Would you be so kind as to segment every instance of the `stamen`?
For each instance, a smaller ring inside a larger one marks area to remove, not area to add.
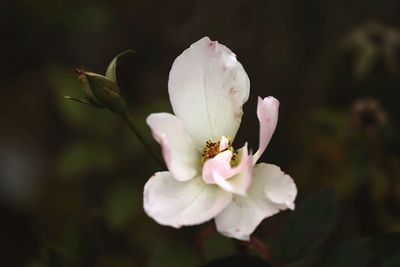
[[[220,152],[219,149],[220,143],[219,141],[215,143],[210,141],[209,139],[206,143],[206,146],[204,147],[202,155],[203,161],[204,162],[209,159],[214,157]]]
[[[238,152],[234,150],[233,146],[232,145],[231,140],[229,140],[227,148],[224,149],[220,151],[220,141],[216,142],[215,143],[210,140],[208,140],[205,145],[202,155],[202,161],[203,163],[209,159],[213,158],[221,152],[228,150],[230,150],[232,153],[231,161],[230,162],[231,166],[236,166],[238,162],[237,163],[238,157]]]

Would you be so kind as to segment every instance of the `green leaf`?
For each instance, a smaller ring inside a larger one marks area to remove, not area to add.
[[[66,263],[69,263],[64,267],[85,266],[95,266],[95,263],[99,257],[99,240],[97,234],[96,229],[93,224],[83,223],[79,222],[77,218],[69,221],[64,227],[61,238],[60,246],[66,253],[67,259]]]
[[[116,83],[117,83],[116,70],[116,68],[119,62],[123,56],[130,53],[134,53],[134,51],[132,50],[127,50],[117,55],[111,62],[108,67],[106,71],[106,77],[115,82]]]
[[[337,216],[337,206],[335,193],[332,188],[327,188],[315,193],[307,198],[298,206],[289,219],[285,227],[282,240],[281,251],[281,256],[282,260],[288,262],[293,261],[311,252],[320,246],[330,234],[334,227]]]
[[[27,266],[28,267],[47,267],[45,264],[45,263],[38,261],[34,261],[30,262]]]
[[[318,267],[341,267],[345,266],[358,267],[365,267],[369,266],[370,260],[370,255],[369,251],[368,246],[369,239],[358,239],[346,241],[336,247],[329,252],[322,260]]]
[[[396,267],[400,266],[400,254],[399,256],[385,260],[383,264],[382,263],[382,267]]]
[[[196,266],[197,261],[196,256],[192,248],[188,245],[181,242],[170,240],[163,240],[159,238],[152,247],[151,253],[149,258],[148,267],[171,267],[192,266]]]
[[[344,266],[361,267],[373,266],[392,267],[400,266],[400,257],[399,253],[400,249],[400,232],[389,234],[372,239],[359,239],[346,241],[333,249],[324,257],[318,267],[340,267]]]
[[[50,267],[61,267],[65,266],[63,259],[62,252],[57,249],[53,247],[47,247],[46,252],[46,258],[47,266]]]
[[[132,222],[132,220],[135,216],[141,212],[141,193],[142,188],[130,183],[126,182],[120,182],[112,187],[107,195],[104,210],[104,219],[112,229],[117,230],[123,230],[125,226]]]
[[[199,266],[202,267],[222,267],[241,266],[262,267],[267,267],[272,266],[267,262],[258,257],[252,255],[246,254],[238,254],[236,255],[235,255],[223,258],[217,259],[208,263],[204,265]]]
[[[395,264],[400,262],[400,232],[396,232],[379,237],[375,238],[372,242],[370,248],[372,252],[376,265],[381,266],[389,267],[396,266],[400,266],[399,264]]]
[[[94,172],[99,173],[104,173],[111,170],[115,166],[116,162],[115,155],[112,150],[108,148],[101,144],[94,143],[94,142],[87,141],[85,142],[80,142],[69,145],[61,154],[57,162],[56,169],[57,173],[62,177],[73,177],[85,174]]]
[[[234,243],[231,239],[226,238],[219,234],[213,234],[207,238],[204,243],[204,249],[205,259],[212,259],[225,257],[229,255],[232,255],[237,249]]]

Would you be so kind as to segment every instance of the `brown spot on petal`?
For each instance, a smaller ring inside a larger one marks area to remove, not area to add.
[[[233,87],[232,86],[229,90],[230,95],[233,96],[237,95],[237,91],[238,92],[236,88]]]
[[[243,110],[242,109],[238,110],[238,111],[234,113],[234,116],[239,119],[241,118],[243,114]]]

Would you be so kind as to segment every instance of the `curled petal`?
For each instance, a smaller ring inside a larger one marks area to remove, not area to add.
[[[262,173],[269,173],[265,177],[265,192],[268,199],[274,203],[281,205],[281,209],[290,209],[292,210],[296,207],[294,202],[297,195],[297,188],[292,178],[288,175],[282,172],[278,166],[270,164],[261,163],[256,165],[259,167],[257,168],[262,169]]]
[[[229,177],[234,175],[238,171],[230,167],[230,163],[232,156],[232,152],[229,150],[226,151],[222,152],[213,158],[206,161],[203,167],[202,176],[204,180],[207,184],[215,184],[215,173],[218,173],[219,175],[224,177],[229,176]]]
[[[252,157],[247,153],[247,144],[239,151],[240,163],[235,167],[231,167],[232,152],[229,150],[220,153],[213,158],[206,161],[203,167],[202,175],[205,182],[209,184],[217,184],[226,191],[241,195],[245,195],[248,188],[251,182],[253,165],[252,164]]]
[[[223,135],[220,141],[219,151],[222,151],[228,148],[229,146],[229,142],[228,138],[227,138],[224,136]]]
[[[280,179],[287,181],[289,176],[285,174],[276,166],[263,163],[255,166],[253,174],[253,181],[245,196],[234,195],[232,201],[215,219],[217,230],[222,234],[226,236],[242,240],[249,240],[250,236],[263,219],[273,215],[280,211],[288,208],[286,201],[289,199],[284,196],[290,195],[295,196],[292,185],[285,189],[279,186],[280,190],[269,190],[273,182],[277,182],[282,185],[290,183],[285,182],[283,183],[279,182]]]
[[[275,98],[270,96],[263,99],[259,97],[258,99],[257,114],[258,120],[259,118],[260,127],[259,148],[253,157],[253,163],[255,164],[261,156],[269,143],[272,136],[275,130],[277,123],[278,119],[279,101]]]
[[[186,132],[182,123],[174,115],[166,113],[158,113],[152,114],[146,120],[152,131],[153,136],[157,142],[162,146],[162,153],[168,169],[178,181],[183,181],[189,180],[199,173],[200,168],[201,156],[190,136]]]
[[[199,176],[184,182],[177,181],[170,172],[159,172],[149,179],[144,188],[144,209],[146,213],[161,225],[166,225],[178,228],[182,226],[200,224],[209,220],[216,216],[222,210],[228,205],[232,198],[231,194],[219,188],[218,186],[205,184]]]
[[[170,72],[168,85],[169,95],[173,110],[175,114],[183,123],[187,131],[199,147],[203,147],[207,140],[216,141],[222,136],[226,136],[233,139],[237,131],[241,121],[243,104],[247,101],[249,94],[250,83],[247,75],[241,64],[237,60],[235,55],[230,49],[216,41],[212,41],[207,36],[193,44],[175,59]]]

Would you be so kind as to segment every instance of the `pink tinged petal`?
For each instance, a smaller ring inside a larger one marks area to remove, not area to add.
[[[144,188],[144,209],[147,214],[157,222],[162,225],[171,226],[177,228],[187,225],[194,225],[203,223],[213,218],[219,213],[228,205],[232,198],[232,194],[225,191],[214,185],[208,185],[204,183],[200,176],[185,182],[177,181],[170,172],[159,172],[149,179]]]
[[[258,120],[259,118],[260,127],[259,148],[253,157],[253,163],[255,164],[261,156],[269,143],[274,132],[277,124],[278,118],[279,105],[279,101],[273,97],[270,96],[263,99],[259,97],[258,99],[257,114]]]
[[[231,177],[227,179],[226,179],[217,173],[214,173],[214,179],[216,184],[226,191],[239,195],[245,196],[250,185],[252,178],[252,170],[253,168],[252,159],[249,155],[247,158],[247,165],[246,163],[247,168]]]
[[[203,179],[205,183],[210,184],[215,184],[215,174],[217,174],[223,177],[229,177],[234,175],[236,170],[233,170],[230,166],[230,161],[232,157],[232,152],[229,150],[222,152],[217,155],[213,158],[210,159],[206,161],[203,167],[202,174]]]
[[[201,160],[201,156],[190,136],[186,132],[182,123],[174,115],[166,113],[157,113],[155,114],[151,114],[146,120],[151,129],[154,139],[162,146],[162,153],[168,169],[178,181],[183,181],[189,180],[199,173]]]
[[[223,151],[213,158],[206,161],[203,167],[202,175],[205,182],[209,184],[216,184],[226,191],[241,195],[246,195],[246,192],[251,182],[252,178],[252,168],[253,170],[252,157],[248,153],[246,144],[243,148],[239,150],[240,163],[235,167],[231,167],[230,163],[232,156],[231,150]]]
[[[282,205],[282,210],[287,208],[292,210],[296,207],[294,201],[297,195],[297,188],[292,178],[288,175],[282,172],[278,166],[264,163],[261,163],[257,165],[263,166],[264,172],[270,174],[264,178],[266,178],[265,185],[265,191],[266,195],[270,201],[277,204]]]
[[[271,200],[270,188],[272,187],[272,182],[281,179],[286,180],[288,176],[283,173],[277,166],[261,163],[263,164],[258,164],[254,167],[253,180],[246,196],[242,196],[234,195],[232,202],[215,218],[217,230],[222,234],[226,236],[242,240],[249,240],[250,236],[262,220],[277,213],[281,210],[287,209],[286,202],[284,205],[282,201],[278,203]],[[290,185],[286,192],[282,187],[280,193],[287,192],[283,195],[294,194],[293,189]],[[274,200],[278,199],[283,200],[279,197]]]
[[[224,136],[223,135],[220,141],[219,151],[222,151],[228,148],[229,144],[229,140]]]
[[[175,114],[183,123],[187,131],[199,147],[203,147],[207,140],[215,141],[219,140],[221,136],[226,136],[233,139],[239,127],[243,113],[242,108],[243,104],[247,101],[249,94],[250,83],[247,75],[241,64],[237,60],[235,54],[227,47],[215,41],[211,41],[208,37],[205,37],[193,44],[180,55],[176,59],[172,66],[169,77],[168,87],[170,100]]]

